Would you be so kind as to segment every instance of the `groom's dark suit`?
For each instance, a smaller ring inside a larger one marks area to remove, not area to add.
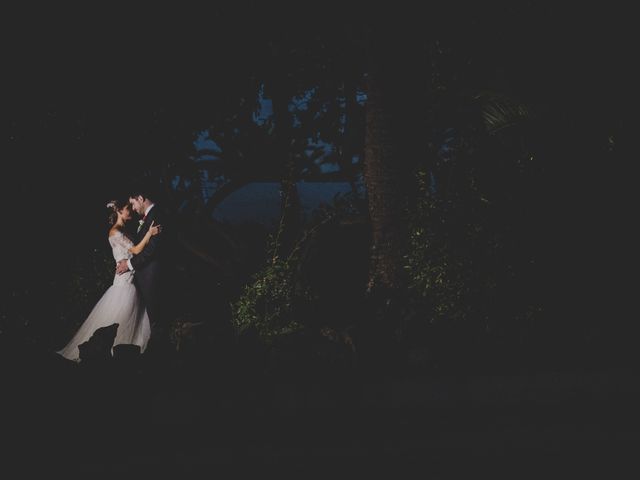
[[[166,271],[167,267],[166,262],[168,243],[166,237],[167,231],[162,212],[155,204],[149,211],[136,236],[136,244],[140,242],[149,229],[152,223],[163,226],[163,230],[160,234],[152,236],[142,252],[132,257],[130,262],[135,272],[134,282],[140,293],[145,304],[151,325],[151,334],[150,345],[157,346],[157,343],[164,343],[168,340],[166,337],[168,324],[166,294]]]

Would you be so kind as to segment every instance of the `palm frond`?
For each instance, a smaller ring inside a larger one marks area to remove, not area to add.
[[[517,125],[531,117],[528,107],[513,98],[506,95],[492,92],[482,92],[474,95],[473,99],[479,108],[483,123],[488,133],[492,135],[507,128]]]

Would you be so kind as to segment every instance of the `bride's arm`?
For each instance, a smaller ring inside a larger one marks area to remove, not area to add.
[[[153,221],[149,229],[141,241],[136,245],[130,248],[129,247],[129,252],[135,255],[139,254],[145,247],[148,243],[151,237],[160,233],[161,229],[161,225],[154,225]]]

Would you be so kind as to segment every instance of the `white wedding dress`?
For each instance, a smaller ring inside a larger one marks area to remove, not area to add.
[[[149,319],[141,297],[133,283],[133,272],[129,271],[120,275],[116,274],[112,285],[106,291],[77,332],[66,346],[57,352],[70,360],[79,361],[79,351],[78,346],[88,340],[98,328],[104,327],[117,323],[118,327],[116,336],[113,345],[124,344],[134,344],[141,347],[141,352],[144,352],[151,334]],[[128,249],[134,245],[121,231],[109,236],[109,240],[115,261],[132,258],[132,255]]]

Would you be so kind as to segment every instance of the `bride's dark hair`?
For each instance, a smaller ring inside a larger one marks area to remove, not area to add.
[[[129,200],[119,199],[117,200],[112,200],[107,203],[106,206],[108,210],[108,221],[110,225],[114,225],[117,220],[117,213],[125,207],[129,206]]]

